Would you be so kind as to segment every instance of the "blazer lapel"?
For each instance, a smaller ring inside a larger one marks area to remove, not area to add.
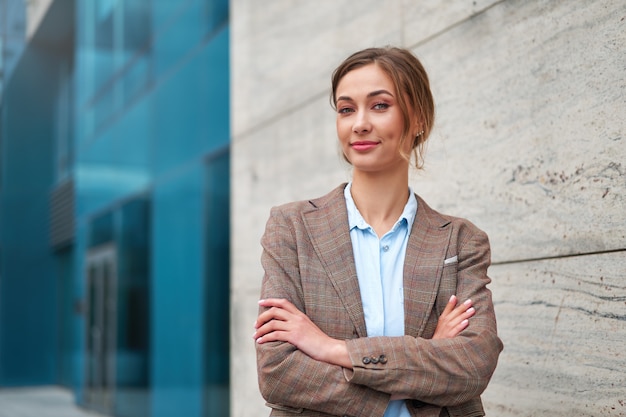
[[[319,199],[310,201],[314,208],[310,211],[303,213],[303,221],[312,244],[344,306],[352,320],[359,337],[366,337],[366,327],[355,264],[351,239],[348,232],[349,228],[345,200],[343,193],[346,184],[343,184],[328,195]]]
[[[418,201],[418,209],[407,246],[404,268],[405,334],[416,337],[422,334],[428,318],[435,302],[443,269],[444,260],[446,255],[452,229],[448,226],[450,222],[431,209],[421,198],[417,197]]]

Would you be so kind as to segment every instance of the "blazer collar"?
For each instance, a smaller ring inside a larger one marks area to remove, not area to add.
[[[443,270],[444,259],[448,249],[451,234],[450,221],[428,206],[423,199],[417,196],[418,202],[417,216],[413,225],[407,246],[404,268],[405,333],[406,335],[420,336],[424,329],[435,302]]]
[[[325,196],[314,200],[310,200],[311,209],[302,213],[304,224],[317,255],[321,261],[330,279],[353,323],[359,337],[367,336],[365,321],[357,276],[351,239],[350,239],[346,205],[343,193],[346,184],[342,184]]]
[[[342,302],[353,322],[359,337],[367,336],[365,321],[349,230],[345,200],[343,193],[346,184],[342,184],[325,196],[309,201],[311,209],[302,213],[303,222],[313,246]],[[417,194],[418,208],[407,246],[404,268],[405,334],[415,336],[421,335],[435,302],[451,232],[450,221],[428,206]]]

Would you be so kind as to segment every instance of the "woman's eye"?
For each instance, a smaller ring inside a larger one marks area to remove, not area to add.
[[[373,107],[374,110],[384,110],[388,108],[389,108],[389,104],[385,103],[376,103]]]
[[[346,107],[347,108],[342,108],[338,109],[338,113],[343,114],[345,114],[353,111],[353,109]]]

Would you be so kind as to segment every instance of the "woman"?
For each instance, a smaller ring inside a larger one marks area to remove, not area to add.
[[[260,390],[274,416],[483,416],[480,396],[493,374],[502,345],[497,333],[487,271],[491,259],[487,235],[468,221],[440,214],[411,191],[408,183],[411,153],[420,169],[423,147],[434,123],[434,106],[426,71],[412,53],[400,48],[370,48],[351,55],[334,71],[332,81],[332,102],[337,113],[336,128],[343,155],[353,168],[352,181],[317,199],[292,203],[273,208],[262,239],[264,276],[255,334]]]

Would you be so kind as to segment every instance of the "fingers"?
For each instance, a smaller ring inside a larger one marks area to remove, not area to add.
[[[286,338],[288,337],[288,333],[285,327],[285,323],[277,320],[273,320],[266,323],[255,331],[253,335],[253,339],[260,344],[267,342],[278,341],[290,341]]]
[[[273,307],[259,314],[254,324],[254,328],[258,330],[268,323],[273,322],[286,322],[293,315],[282,308]]]
[[[462,310],[466,310],[472,307],[472,301],[473,300],[469,299],[467,300],[457,307],[457,309]]]
[[[466,318],[473,316],[475,312],[475,307],[474,309],[472,301],[473,300],[469,299],[463,303],[456,308],[456,309],[461,317],[462,316]]]
[[[474,315],[476,311],[472,305],[472,301],[468,299],[463,303],[456,307],[453,311],[447,318],[452,325],[457,328],[462,325],[464,321],[466,321]],[[467,326],[468,322],[464,324],[463,329]]]
[[[261,313],[255,322],[255,331],[252,337],[259,343],[270,341],[286,341],[287,334],[293,326],[295,316],[281,307],[272,307]]]
[[[258,302],[259,305],[268,309],[259,314],[254,326],[256,330],[261,327],[265,323],[271,320],[285,320],[288,318],[288,314],[296,314],[300,312],[292,303],[285,299],[269,298]]]
[[[452,294],[438,321],[437,327],[433,336],[433,339],[449,338],[454,337],[469,326],[469,320],[476,312],[475,308],[472,305],[472,301],[469,299],[457,306],[458,298]]]
[[[462,315],[465,319],[467,319],[471,317],[475,314],[476,311],[474,307],[471,307],[467,309]]]
[[[263,307],[272,308],[270,307],[275,307],[283,309],[292,313],[299,312],[299,311],[291,302],[286,299],[280,298],[270,298],[266,299],[259,300],[258,304]]]
[[[462,303],[457,306],[458,298],[454,295],[452,295],[449,300],[440,317],[445,320],[453,320],[459,317],[465,318],[469,318],[473,315],[475,311],[472,306],[472,301],[469,299]]]
[[[452,295],[449,300],[443,312],[442,311],[442,316],[446,316],[450,314],[455,308],[457,301],[457,297],[454,295]]]
[[[258,315],[254,325],[255,330],[253,337],[257,343],[263,343],[273,341],[288,341],[289,321],[294,319],[300,312],[292,303],[285,299],[273,298],[259,300],[258,304],[263,307],[268,308]]]
[[[256,338],[255,341],[257,344],[261,344],[266,343],[279,341],[284,342],[289,342],[289,341],[286,336],[286,332],[280,332],[276,331],[267,334],[263,336]]]
[[[457,334],[461,332],[463,330],[469,325],[469,321],[468,319],[464,319],[457,325],[455,329],[457,333]]]

